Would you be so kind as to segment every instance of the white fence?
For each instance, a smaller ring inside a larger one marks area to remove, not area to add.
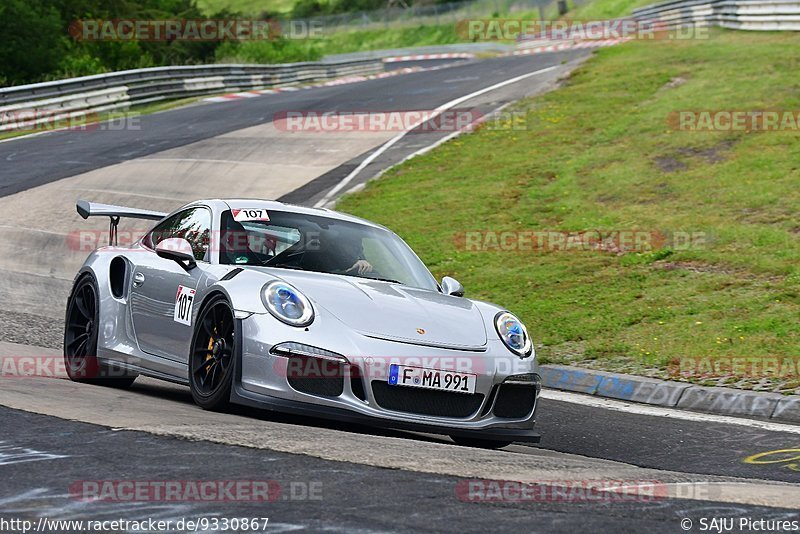
[[[796,0],[675,0],[667,2],[646,6],[633,11],[633,17],[638,20],[657,20],[670,28],[693,25],[704,26],[714,25],[732,29],[766,31],[800,31],[800,1]]]

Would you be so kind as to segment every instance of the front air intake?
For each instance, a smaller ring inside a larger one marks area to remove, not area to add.
[[[344,380],[348,373],[348,364],[346,358],[330,351],[294,342],[280,343],[271,349],[271,353],[278,356],[287,357],[286,375],[288,384],[298,392],[319,396],[330,397],[337,397],[343,394],[344,388]]]
[[[484,394],[466,394],[390,385],[385,381],[376,380],[371,382],[374,399],[380,407],[388,410],[434,416],[464,418],[471,416],[482,406]]]

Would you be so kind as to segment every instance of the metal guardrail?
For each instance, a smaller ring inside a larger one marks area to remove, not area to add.
[[[349,76],[374,74],[384,70],[381,60],[371,58],[336,62],[314,62],[272,65],[207,65],[137,69],[42,83],[0,88],[0,131],[15,130],[58,121],[79,115],[125,109],[132,106],[179,98],[183,98],[223,92],[232,92],[290,85]]]
[[[800,31],[800,0],[675,0],[647,6],[633,10],[633,19],[640,20],[660,21],[667,29],[683,26],[709,26],[714,25],[732,29],[763,31]]]

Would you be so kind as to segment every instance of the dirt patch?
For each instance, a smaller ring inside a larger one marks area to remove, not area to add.
[[[685,147],[677,149],[673,154],[656,157],[653,161],[657,168],[662,172],[667,173],[683,171],[688,169],[691,161],[698,160],[708,164],[714,164],[724,161],[729,158],[726,153],[735,145],[736,141],[732,139],[726,139],[710,147],[701,148],[697,147]]]
[[[542,174],[542,177],[546,183],[551,183],[556,181],[557,180],[557,176],[554,172],[550,171],[547,171]]]
[[[779,207],[770,207],[756,210],[752,209],[747,211],[742,210],[742,214],[739,220],[751,224],[774,225],[782,225],[785,223],[792,223],[796,221],[797,217],[796,213],[787,209],[783,209]],[[795,233],[794,229],[789,232]]]
[[[663,262],[657,263],[658,266],[665,270],[669,271],[680,270],[698,273],[707,273],[731,275],[737,273],[732,269],[721,266],[694,261],[687,261],[685,262]]]
[[[678,87],[684,84],[688,81],[688,76],[675,76],[661,88],[664,89],[673,89]]]
[[[734,276],[738,279],[752,281],[774,283],[779,283],[785,280],[783,276],[760,274],[755,274],[743,269],[720,265],[711,264],[697,261],[661,261],[652,263],[654,266],[668,271],[682,271],[705,274],[718,274]]]
[[[654,162],[661,172],[668,173],[682,171],[688,169],[688,165],[682,161],[672,156],[660,156],[655,158]]]
[[[678,153],[684,156],[699,158],[708,163],[717,163],[723,161],[728,158],[723,152],[730,150],[735,143],[735,140],[725,140],[709,148],[701,148],[687,147],[678,150]]]
[[[617,195],[608,194],[604,194],[596,197],[596,202],[604,204],[615,203],[619,201],[620,197]]]

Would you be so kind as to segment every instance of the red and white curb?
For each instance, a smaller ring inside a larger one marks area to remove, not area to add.
[[[409,67],[371,75],[361,76],[363,75],[350,76],[313,84],[306,85],[299,87],[290,86],[240,92],[205,98],[203,102],[229,102],[276,93],[297,91],[305,89],[336,86],[365,81],[375,79],[379,79],[414,72],[438,70],[445,66],[427,67]]]
[[[299,88],[291,87],[284,87],[280,88],[247,91],[206,98],[202,101],[211,102],[224,102],[256,97],[266,94],[281,92],[295,91]]]
[[[426,60],[453,59],[474,59],[476,54],[466,53],[435,53],[433,54],[427,54],[407,55],[384,58],[383,63],[389,63],[402,62]]]
[[[632,38],[615,38],[611,39],[592,41],[584,41],[575,43],[573,47],[577,49],[584,48],[591,48],[612,46],[618,44],[630,41]]]
[[[575,42],[563,42],[554,44],[544,45],[527,48],[521,48],[513,52],[509,55],[525,55],[536,54],[560,51],[564,50],[577,49],[595,48],[612,46],[618,44],[628,41],[628,38],[613,38],[615,39],[594,40]]]

